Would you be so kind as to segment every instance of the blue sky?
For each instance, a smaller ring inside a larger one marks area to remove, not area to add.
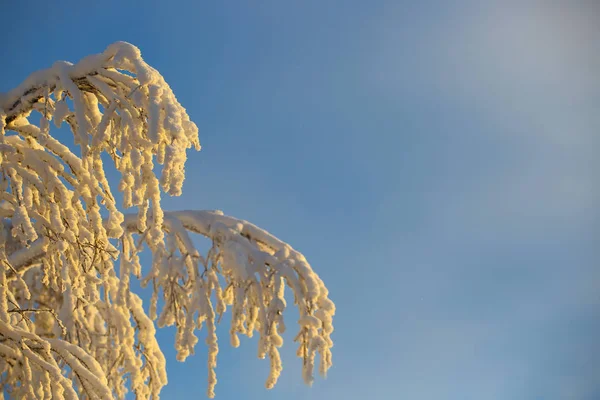
[[[269,366],[257,357],[253,341],[232,350],[223,335],[218,370],[217,399],[475,399],[590,400],[600,398],[600,272],[597,245],[600,229],[598,168],[600,143],[600,6],[592,1],[405,2],[397,1],[265,1],[257,2],[127,2],[45,1],[13,2],[3,5],[4,58],[0,66],[0,91],[7,91],[35,70],[45,68],[60,59],[75,61],[120,39],[139,46],[145,59],[162,73],[201,130],[202,152],[190,155],[183,197],[165,201],[167,209],[219,209],[262,226],[303,252],[329,288],[336,305],[334,365],[327,380],[317,380],[312,389],[303,386],[294,344],[288,341],[283,353],[284,371],[275,390],[263,389]],[[206,350],[201,345],[185,365],[175,362],[172,331],[160,332],[161,344],[168,357],[169,384],[163,391],[163,399],[203,398],[206,386]]]

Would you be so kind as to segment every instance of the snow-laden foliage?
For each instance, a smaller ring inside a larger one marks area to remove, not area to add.
[[[142,60],[139,49],[127,43],[114,43],[102,53],[85,58],[78,63],[57,62],[49,69],[33,74],[11,92],[0,95],[0,396],[5,392],[18,399],[123,398],[130,389],[139,399],[158,398],[162,387],[167,384],[166,360],[155,338],[156,326],[175,326],[177,358],[182,361],[194,352],[203,326],[208,355],[208,397],[214,397],[218,344],[215,327],[229,306],[231,310],[230,343],[237,348],[240,335],[258,335],[258,357],[270,359],[271,370],[265,385],[272,388],[282,369],[278,348],[283,345],[285,289],[290,288],[299,313],[297,340],[306,383],[312,383],[315,358],[319,353],[319,371],[323,376],[331,365],[332,318],[335,308],[324,285],[300,252],[254,225],[216,211],[165,212],[161,207],[161,193],[181,195],[187,149],[200,149],[197,128],[160,74]],[[103,160],[111,159],[121,176],[118,185],[124,204],[118,205],[104,171]],[[153,289],[148,314],[130,285],[134,278]],[[66,123],[73,134],[75,152],[50,132],[50,121],[58,127]],[[210,239],[212,246],[204,256],[194,247],[191,232]],[[140,252],[151,251],[152,265],[140,265]]]

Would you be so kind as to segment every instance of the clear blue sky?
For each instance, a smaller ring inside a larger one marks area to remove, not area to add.
[[[183,197],[166,201],[167,208],[218,208],[264,227],[302,251],[326,283],[336,304],[334,366],[327,380],[317,380],[312,389],[301,384],[300,361],[293,356],[295,345],[288,341],[283,354],[284,372],[274,391],[263,389],[269,362],[257,359],[255,343],[244,341],[239,349],[230,349],[226,335],[222,337],[218,373],[217,399],[276,399],[587,400],[600,399],[600,254],[596,248],[600,235],[600,23],[600,3],[592,1],[405,2],[397,1],[299,1],[162,2],[61,1],[6,2],[1,6],[3,37],[0,91],[9,90],[34,70],[48,67],[58,59],[75,61],[120,39],[139,46],[146,61],[162,73],[201,130],[202,153],[191,154]],[[163,399],[204,398],[206,383],[206,349],[200,344],[196,355],[184,364],[175,362],[172,330],[159,334],[168,359],[169,384],[163,391]]]

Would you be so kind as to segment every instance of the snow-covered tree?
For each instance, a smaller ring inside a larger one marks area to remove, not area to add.
[[[274,386],[282,369],[278,348],[283,345],[285,286],[291,290],[299,315],[297,340],[306,383],[311,384],[317,352],[322,376],[331,365],[331,338],[334,306],[323,283],[300,252],[255,225],[214,211],[164,211],[161,206],[162,191],[176,197],[181,194],[188,149],[200,150],[198,130],[161,75],[143,60],[137,47],[121,42],[110,45],[103,53],[86,57],[76,64],[59,61],[47,70],[36,72],[9,93],[0,94],[0,396],[28,399],[121,399],[131,390],[138,399],[158,398],[162,387],[168,383],[165,358],[155,336],[155,327],[175,326],[177,358],[181,361],[193,353],[203,326],[208,355],[208,397],[215,396],[217,347],[216,325],[230,305],[230,343],[237,348],[240,335],[258,335],[258,357],[271,359],[266,388]],[[120,176],[116,189],[122,193],[122,204],[117,204],[102,161],[113,163]],[[152,294],[147,313],[138,294],[131,290],[131,281],[139,279],[142,287],[150,286]],[[60,139],[51,132],[50,121],[57,127],[67,124],[75,140],[70,148]],[[195,248],[192,233],[207,237],[212,245],[204,256]],[[150,265],[140,265],[140,254],[146,250],[153,256]]]

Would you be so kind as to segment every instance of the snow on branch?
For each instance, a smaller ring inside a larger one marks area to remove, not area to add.
[[[316,358],[319,354],[319,372],[324,376],[331,365],[333,303],[328,298],[328,290],[300,252],[253,224],[213,211],[164,212],[161,206],[161,194],[180,195],[184,178],[184,166],[189,148],[200,149],[198,130],[161,75],[142,60],[139,49],[123,41],[109,46],[103,53],[87,57],[76,64],[57,62],[49,69],[34,73],[15,89],[0,96],[0,377],[0,389],[18,398],[84,398],[97,399],[123,398],[131,390],[139,399],[157,398],[167,379],[165,358],[156,340],[156,327],[175,325],[177,358],[182,361],[194,352],[200,329],[205,326],[208,355],[208,397],[215,396],[217,344],[216,326],[230,306],[230,343],[237,348],[240,335],[258,335],[258,357],[270,359],[271,370],[265,385],[270,389],[276,383],[282,368],[278,349],[283,343],[286,286],[290,289],[300,315],[297,338],[305,382],[312,383]],[[104,170],[102,154],[108,154],[121,176],[117,186],[124,200],[118,206]],[[134,278],[153,289],[148,314],[129,284]],[[58,127],[66,122],[77,145],[69,147],[50,133],[50,120]],[[204,256],[196,248],[191,234],[203,235],[213,243]],[[140,252],[151,251],[152,264],[141,267]],[[134,210],[125,216],[120,210]]]

